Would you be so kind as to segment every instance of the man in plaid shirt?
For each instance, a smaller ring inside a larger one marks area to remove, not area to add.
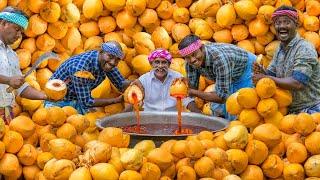
[[[220,116],[230,120],[236,118],[226,113],[225,102],[227,97],[241,88],[248,87],[253,87],[252,76],[252,65],[256,58],[256,56],[232,44],[218,43],[212,43],[202,44],[200,38],[195,35],[187,35],[179,44],[179,53],[184,57],[187,62],[186,67],[189,84],[190,88],[189,92],[190,96],[195,96],[205,100],[211,102],[211,108],[214,116]],[[215,89],[208,93],[197,90],[198,88],[200,74],[211,80],[215,80]]]
[[[56,71],[50,79],[59,79],[67,83],[68,90],[67,94],[64,99],[64,100],[56,102],[46,102],[44,107],[57,106],[72,106],[77,109],[79,113],[83,114],[87,112],[90,108],[94,107],[105,106],[110,104],[122,102],[124,97],[120,96],[115,98],[106,99],[98,98],[94,99],[91,95],[91,91],[96,87],[107,77],[108,77],[115,87],[122,91],[124,90],[124,88],[129,82],[125,80],[116,67],[118,63],[124,56],[121,48],[120,44],[114,41],[109,41],[101,45],[101,50],[94,50],[83,53],[72,57],[63,63]],[[86,71],[91,73],[95,78],[84,78],[75,76],[75,73],[80,71]]]

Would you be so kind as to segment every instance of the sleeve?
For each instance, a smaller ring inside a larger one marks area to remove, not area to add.
[[[194,68],[190,65],[187,62],[185,67],[187,72],[187,78],[189,82],[189,87],[193,88],[194,89],[198,89],[200,74],[198,70]]]
[[[230,86],[232,82],[232,76],[231,67],[230,63],[221,60],[215,65],[216,67],[216,75],[217,73],[216,79],[216,83],[215,88],[217,95],[221,98],[225,99],[228,97],[230,90]]]
[[[318,64],[317,55],[316,51],[314,49],[310,44],[310,46],[303,44],[300,49],[295,56],[294,63],[293,67],[292,78],[298,81],[304,85],[308,85],[307,84],[313,73],[313,67],[314,67]]]
[[[183,99],[182,102],[184,107],[187,107],[190,102],[194,101],[194,98],[188,97],[187,97]]]
[[[268,75],[276,77],[274,76],[276,76],[276,72],[277,60],[278,59],[276,54],[278,54],[278,49],[275,53],[271,62],[267,68],[266,72],[267,74]]]
[[[83,78],[79,78],[74,76],[70,77],[72,78],[73,86],[74,86],[76,95],[79,102],[83,105],[87,107],[92,107],[93,103],[94,103],[94,99],[91,95],[91,88],[92,80]]]
[[[120,73],[118,69],[119,68],[113,68],[111,71],[107,72],[107,76],[115,87],[122,92],[123,90],[123,83],[125,80],[124,78]]]

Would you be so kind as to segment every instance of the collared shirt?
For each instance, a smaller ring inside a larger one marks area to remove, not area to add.
[[[139,81],[140,81],[144,88],[145,94],[143,105],[144,111],[177,111],[176,107],[176,103],[177,103],[175,98],[171,96],[169,90],[172,82],[175,78],[179,78],[183,76],[179,73],[170,69],[168,69],[168,74],[164,82],[162,82],[154,76],[154,70],[149,71],[151,72],[146,73],[139,77]],[[186,107],[189,103],[193,101],[193,99],[188,97],[183,99],[183,105]]]
[[[204,45],[205,52],[206,58],[203,66],[199,68],[194,67],[188,63],[186,64],[186,68],[190,85],[193,88],[198,89],[199,79],[200,75],[203,75],[209,79],[215,81],[216,83],[215,87],[215,91],[219,97],[225,99],[231,94],[230,89],[231,84],[239,79],[245,70],[248,58],[248,53],[244,50],[234,45],[222,43],[209,43]]]
[[[293,101],[290,107],[290,112],[298,112],[306,108],[311,107],[315,105],[320,102],[320,65],[317,58],[318,58],[317,53],[313,45],[300,37],[301,36],[297,35],[285,48],[282,44],[276,50],[271,63],[267,70],[267,73],[272,76],[277,76],[275,77],[282,78],[291,77],[303,84],[304,84],[305,88],[301,90],[295,90],[291,91],[293,97]]]
[[[103,71],[100,67],[98,58],[99,52],[95,50],[89,51],[72,57],[63,63],[57,70],[50,79],[59,79],[66,82],[68,87],[68,91],[66,96],[64,100],[77,100],[81,106],[87,108],[93,106],[94,100],[91,95],[91,90],[98,86],[107,76],[115,86],[115,87],[122,91],[124,79],[120,73],[117,68],[115,68],[108,72]],[[95,78],[95,80],[88,79],[84,78],[80,78],[73,75],[79,71],[87,71],[91,73]]]
[[[21,76],[22,74],[20,69],[19,60],[19,59],[16,53],[12,50],[10,46],[6,46],[0,39],[0,74],[6,76],[10,77],[15,76]],[[0,84],[0,107],[4,107],[12,105],[15,99],[14,95],[11,93],[7,93],[6,90],[9,86],[5,84]],[[29,84],[25,83],[17,90],[18,95],[25,89],[28,85]]]

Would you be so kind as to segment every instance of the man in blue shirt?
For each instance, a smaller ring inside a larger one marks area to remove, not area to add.
[[[54,102],[45,101],[45,107],[56,106],[72,106],[78,110],[78,113],[84,114],[91,108],[95,107],[106,106],[110,104],[118,103],[123,101],[123,97],[121,96],[114,98],[105,99],[103,98],[93,98],[91,95],[91,90],[97,87],[107,76],[117,89],[118,88],[122,92],[126,86],[130,83],[125,80],[116,67],[119,61],[123,58],[123,54],[122,49],[119,43],[114,41],[109,41],[101,45],[101,50],[94,50],[83,53],[72,57],[63,63],[56,71],[50,79],[59,79],[66,82],[68,88],[66,97],[62,101]],[[83,78],[75,76],[75,73],[80,71],[86,71],[91,73],[95,78]]]

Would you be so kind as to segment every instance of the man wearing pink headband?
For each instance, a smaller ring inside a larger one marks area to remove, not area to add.
[[[137,85],[144,91],[144,98],[143,105],[144,111],[176,111],[176,99],[170,96],[169,90],[172,82],[177,78],[182,78],[182,75],[179,73],[170,69],[169,68],[172,60],[172,56],[167,50],[163,49],[155,49],[148,57],[148,59],[153,68],[151,71],[139,77],[140,78],[133,83]],[[196,106],[194,99],[188,97],[183,99],[183,105],[188,109],[193,112],[201,112]],[[132,107],[128,106],[125,111],[128,111],[132,109]]]
[[[225,103],[227,97],[241,88],[253,86],[252,77],[252,65],[256,58],[254,54],[248,52],[232,44],[220,43],[212,43],[202,44],[199,37],[195,35],[188,35],[178,44],[179,52],[187,62],[186,68],[188,76],[190,90],[189,91],[189,96],[195,96],[210,102],[213,115],[223,117],[229,120],[235,119],[237,117],[232,116],[226,112]],[[212,92],[203,92],[198,90],[199,78],[202,75],[211,80],[215,81],[215,89],[212,89]]]
[[[266,70],[261,69],[261,72],[267,72],[254,75],[254,81],[257,81],[262,78],[268,77],[274,80],[279,87],[291,91],[294,100],[289,108],[289,113],[294,113],[305,112],[309,113],[320,112],[320,66],[317,53],[313,45],[302,38],[298,35],[296,30],[298,26],[298,16],[297,12],[293,7],[287,6],[281,6],[273,13],[272,17],[278,39],[281,41],[280,45],[274,54],[272,62]]]

